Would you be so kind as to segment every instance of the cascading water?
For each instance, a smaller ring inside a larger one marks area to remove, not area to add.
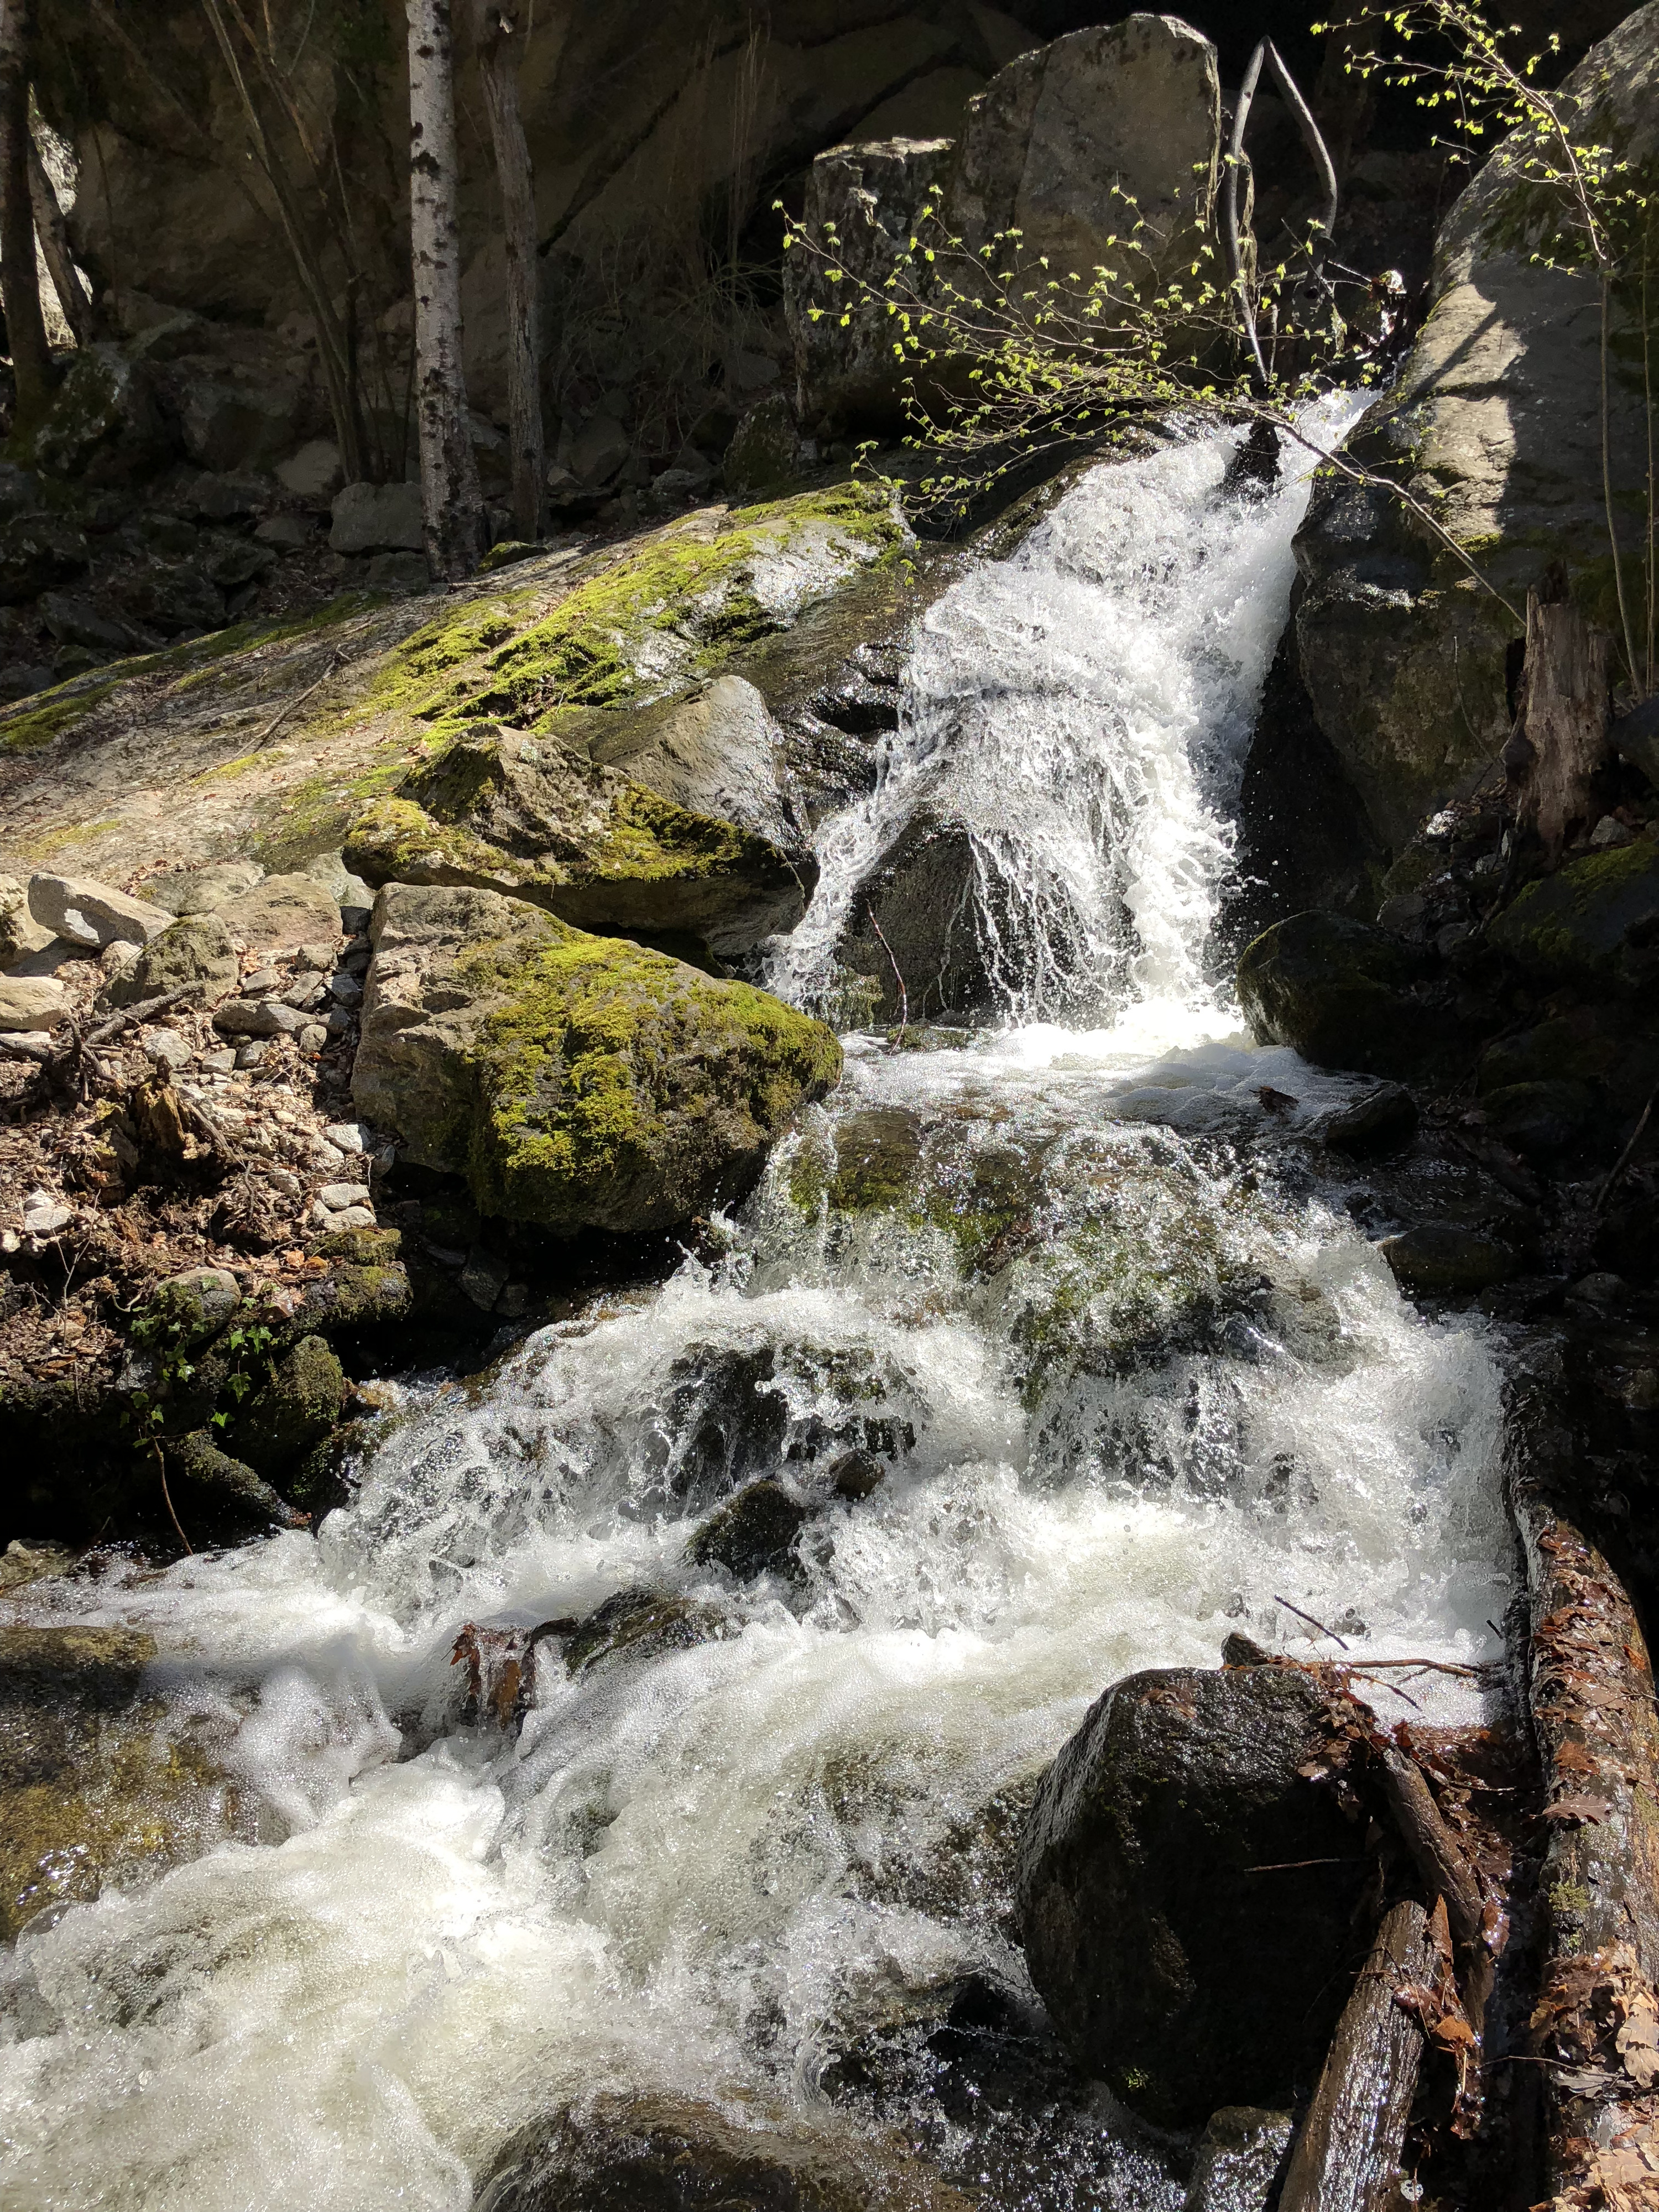
[[[1506,1595],[1496,1364],[1477,1327],[1419,1320],[1311,1168],[1300,1132],[1347,1088],[1279,1051],[1249,1051],[1204,976],[1204,936],[1227,858],[1229,784],[1285,599],[1298,494],[1223,498],[1224,448],[1194,444],[1086,477],[1014,561],[968,574],[923,626],[904,729],[875,800],[828,828],[823,890],[774,975],[800,996],[823,987],[863,868],[923,795],[941,793],[973,829],[1014,1025],[964,1051],[899,1052],[854,1038],[842,1088],[780,1149],[714,1265],[689,1260],[660,1291],[610,1300],[526,1340],[481,1385],[410,1388],[345,1509],[319,1532],[32,1597],[39,1617],[133,1623],[157,1638],[174,1729],[216,1753],[262,1808],[265,1832],[27,1933],[0,1981],[0,2208],[461,2209],[516,2126],[594,2091],[696,2097],[744,2117],[918,2147],[991,2205],[1176,2207],[1181,2185],[1098,2097],[999,2120],[946,2095],[937,2057],[866,2094],[847,2055],[934,2021],[969,1977],[1023,1990],[1009,1918],[1006,1839],[1030,1784],[1107,1681],[1149,1663],[1213,1664],[1229,1628],[1289,1644],[1304,1634],[1286,1601],[1385,1655],[1485,1656]],[[649,1632],[572,1670],[544,1643],[521,1735],[462,1723],[452,1650],[461,1626],[579,1619],[622,1592],[653,1594],[620,1618]],[[775,1475],[806,1514],[791,1563],[745,1581],[688,1556],[688,1540],[722,1498]]]

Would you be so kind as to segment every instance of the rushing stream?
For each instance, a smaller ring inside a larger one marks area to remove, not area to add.
[[[1003,1848],[1024,1791],[1105,1683],[1149,1663],[1214,1664],[1230,1628],[1296,1649],[1299,1607],[1375,1655],[1490,1656],[1507,1593],[1495,1358],[1478,1324],[1419,1319],[1318,1174],[1304,1133],[1352,1086],[1247,1042],[1206,961],[1244,742],[1285,607],[1304,485],[1244,500],[1222,491],[1224,447],[1195,442],[1085,477],[1013,559],[964,574],[922,623],[902,720],[875,797],[825,828],[818,900],[774,963],[775,988],[820,1002],[860,873],[918,803],[945,801],[970,826],[1009,1025],[963,1050],[897,1050],[853,1037],[843,1085],[781,1149],[717,1260],[528,1337],[480,1385],[410,1387],[349,1508],[302,1534],[34,1600],[40,1617],[131,1622],[158,1638],[179,1724],[213,1747],[262,1809],[262,1832],[27,1934],[0,1983],[0,2207],[463,2210],[503,2139],[531,2115],[599,2088],[680,2094],[830,2129],[876,2124],[842,2089],[849,2046],[937,2014],[967,1975],[1021,1990]],[[966,2118],[912,2071],[880,2118],[1001,2205],[1178,2207],[1182,2187],[1101,2101],[1038,2142]],[[689,1602],[673,1630],[568,1674],[556,1639],[541,1645],[521,1735],[462,1723],[451,1650],[461,1626],[567,1620],[641,1587]],[[691,1532],[738,1486],[769,1474],[809,1507],[794,1570],[744,1583],[685,1555]]]

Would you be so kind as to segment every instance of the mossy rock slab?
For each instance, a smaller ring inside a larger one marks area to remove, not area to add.
[[[377,886],[388,882],[477,887],[528,899],[579,927],[605,932],[684,933],[723,954],[738,955],[799,921],[817,878],[817,862],[806,851],[787,853],[768,839],[723,820],[692,812],[617,771],[596,765],[561,739],[479,724],[411,772],[395,793],[373,801],[353,823],[345,844],[346,864]]]
[[[1640,840],[1625,848],[1589,854],[1527,885],[1488,927],[1488,942],[1506,954],[1534,981],[1546,985],[1588,985],[1634,991],[1650,984],[1659,972],[1659,846]]]
[[[801,1105],[823,1093],[840,1075],[840,1045],[823,1026],[749,985],[714,980],[664,955],[631,943],[589,936],[521,902],[484,890],[389,885],[380,893],[353,1095],[364,1118],[399,1133],[405,1158],[466,1176],[482,1212],[536,1222],[560,1235],[594,1227],[626,1233],[673,1228],[740,1195],[757,1176],[768,1147]]]
[[[235,1795],[213,1762],[195,1743],[168,1727],[163,1703],[145,1687],[144,1671],[156,1655],[151,1638],[129,1631],[108,1628],[11,1626],[0,1629],[0,1940],[11,1941],[34,1917],[97,1895],[104,1882],[198,1854],[229,1831],[239,1815]]]

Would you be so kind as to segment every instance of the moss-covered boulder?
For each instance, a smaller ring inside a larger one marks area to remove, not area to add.
[[[1487,939],[1537,983],[1638,991],[1659,976],[1659,847],[1643,840],[1613,850],[1589,854],[1527,885],[1488,927]]]
[[[1456,1042],[1455,1021],[1416,994],[1428,969],[1424,955],[1377,927],[1345,916],[1312,910],[1277,923],[1248,946],[1237,967],[1237,988],[1241,1004],[1258,1042],[1291,1046],[1317,1064],[1381,1073],[1412,1071]]]
[[[840,1074],[840,1046],[825,1027],[749,985],[713,980],[658,951],[578,932],[529,904],[486,890],[390,885],[379,896],[353,1093],[360,1113],[377,1127],[398,1131],[406,1159],[465,1175],[482,1212],[536,1222],[561,1235],[592,1227],[632,1233],[674,1227],[739,1195],[757,1176],[768,1147],[802,1104],[824,1092]]]
[[[145,1685],[145,1670],[156,1654],[150,1638],[120,1628],[12,1626],[0,1628],[0,1941],[11,1942],[34,1917],[97,1895],[104,1881],[197,1854],[227,1832],[239,1810],[227,1781],[192,1740],[167,1728],[163,1704]]]
[[[189,997],[177,1003],[210,1006],[235,988],[240,966],[226,924],[216,913],[203,912],[175,921],[143,948],[131,968],[112,979],[105,994],[111,1006],[133,1006],[159,995],[185,988]]]
[[[313,1334],[302,1337],[271,1369],[265,1380],[246,1401],[234,1425],[234,1449],[259,1474],[276,1476],[303,1458],[326,1436],[341,1417],[348,1388],[340,1362],[322,1337]]]
[[[189,1351],[216,1335],[228,1323],[240,1300],[240,1291],[236,1277],[226,1270],[201,1266],[183,1271],[157,1285],[134,1321],[132,1334],[135,1342],[147,1349],[159,1352]]]
[[[532,901],[579,927],[609,933],[690,934],[722,954],[738,954],[799,921],[817,878],[817,862],[805,851],[790,852],[731,823],[690,811],[616,770],[596,765],[570,744],[483,722],[413,769],[395,793],[372,801],[352,823],[344,848],[347,864],[375,886],[390,881],[493,889]]]
[[[216,1431],[204,1427],[166,1438],[163,1449],[177,1489],[173,1510],[187,1525],[186,1533],[217,1540],[303,1524],[307,1516],[288,1502],[246,1462],[222,1447]]]

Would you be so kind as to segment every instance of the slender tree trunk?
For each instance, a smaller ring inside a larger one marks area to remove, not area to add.
[[[9,347],[17,391],[16,428],[28,434],[46,418],[57,380],[41,309],[29,175],[29,85],[33,26],[32,0],[0,0],[0,289],[3,293]]]
[[[63,313],[77,345],[90,344],[95,335],[95,313],[74,264],[63,212],[54,187],[31,137],[27,150],[30,191],[35,228]]]
[[[540,352],[536,222],[532,171],[520,109],[518,76],[525,41],[516,0],[510,0],[514,13],[500,0],[475,0],[473,14],[478,56],[501,201],[507,287],[509,408],[514,527],[520,538],[533,543],[541,534],[545,495],[545,456],[539,386]]]
[[[454,115],[450,0],[407,0],[410,110],[411,250],[414,281],[416,401],[426,554],[434,580],[459,580],[475,573],[483,551],[483,512],[471,437],[463,367],[459,253],[455,209],[458,160]]]

